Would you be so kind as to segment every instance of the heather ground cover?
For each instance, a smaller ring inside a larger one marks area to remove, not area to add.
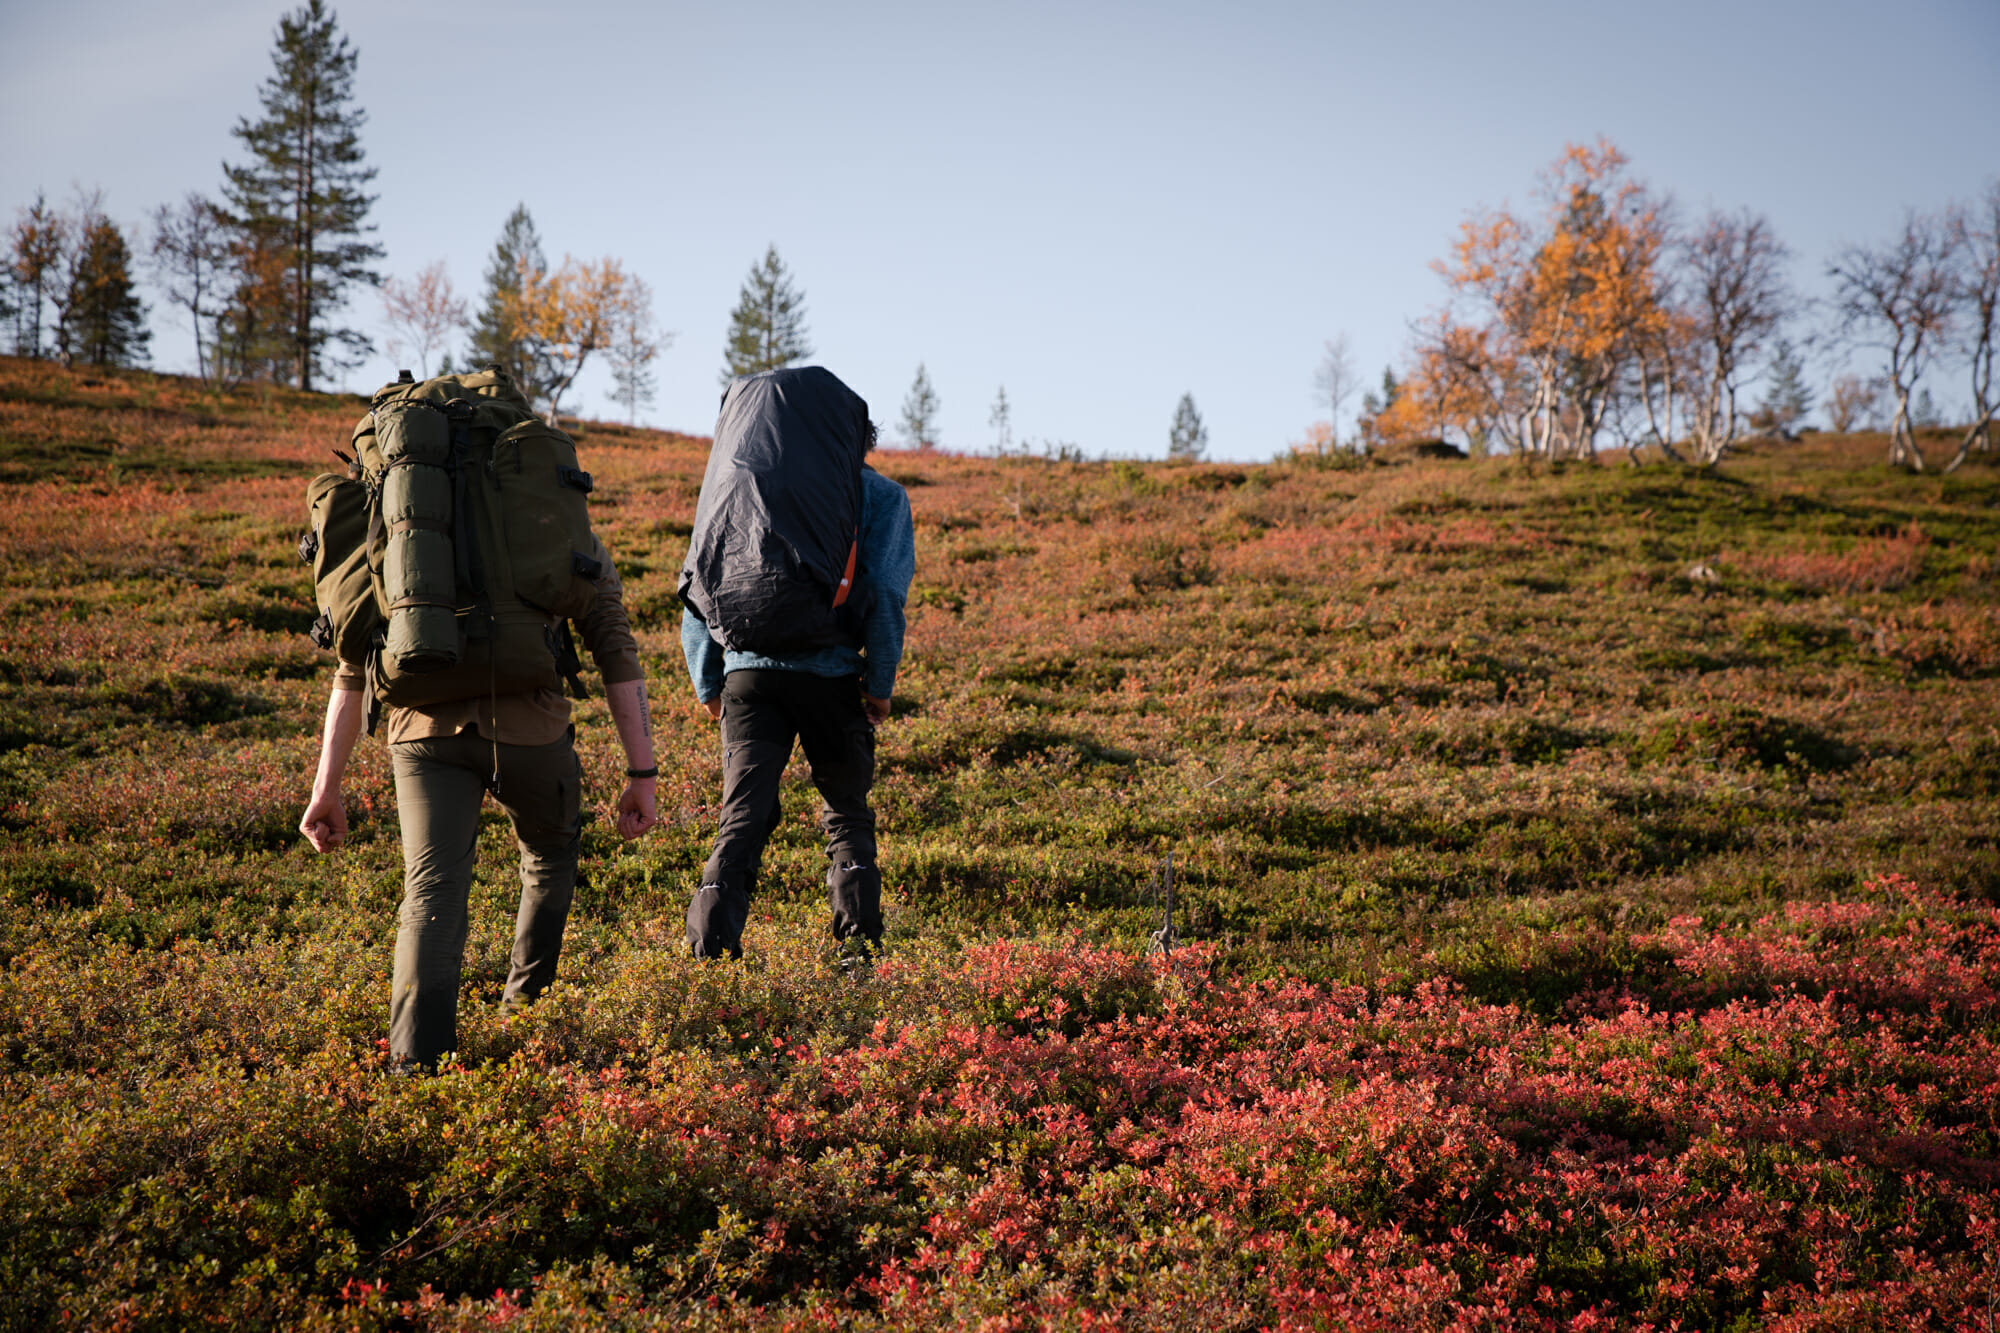
[[[683,689],[673,584],[704,458],[702,441],[591,424],[581,432],[598,524],[625,574],[663,732],[665,827],[630,847],[595,823],[560,987],[522,1021],[494,1014],[511,934],[511,847],[497,813],[485,823],[456,1069],[415,1084],[382,1077],[387,968],[401,870],[385,755],[364,745],[349,784],[356,845],[318,859],[296,837],[325,683],[297,541],[303,491],[362,403],[0,362],[0,1259],[0,1322],[9,1327],[336,1327],[1987,1328],[2000,1302],[1996,1106],[2000,745],[2000,473],[1981,461],[1946,479],[1886,471],[1879,436],[1755,446],[1714,474],[1617,462],[1550,473],[1507,464],[1186,466],[882,454],[877,465],[910,488],[920,535],[909,657],[880,756],[891,947],[871,976],[843,976],[823,957],[817,838],[803,790],[793,788],[740,965],[697,967],[679,956],[680,920],[718,792],[712,727]],[[610,801],[620,761],[599,702],[579,728],[595,798]],[[1186,945],[1163,962],[1142,954],[1171,854]]]

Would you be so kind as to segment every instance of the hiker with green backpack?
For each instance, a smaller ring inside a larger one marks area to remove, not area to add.
[[[299,827],[317,852],[336,850],[349,832],[340,784],[359,734],[384,729],[392,760],[405,863],[390,999],[390,1062],[400,1072],[428,1071],[457,1046],[456,1014],[480,808],[489,791],[509,817],[519,846],[522,888],[503,1009],[528,1005],[553,982],[578,873],[583,783],[564,686],[584,697],[571,626],[598,666],[628,768],[618,805],[618,832],[629,840],[654,828],[656,768],[645,686],[614,563],[590,527],[586,498],[593,486],[568,435],[538,419],[503,369],[482,372],[414,382],[408,374],[375,394],[369,414],[357,426],[347,472],[322,474],[308,488],[310,526],[299,552],[313,567],[320,614],[311,636],[340,659],[326,713],[317,776]]]
[[[736,378],[725,392],[679,583],[684,656],[697,697],[721,726],[724,783],[718,833],[687,915],[687,943],[694,957],[738,957],[763,848],[779,819],[781,777],[796,743],[802,746],[821,802],[832,932],[846,964],[864,962],[883,934],[874,814],[868,800],[874,776],[874,728],[887,719],[904,641],[906,596],[916,567],[911,509],[904,488],[863,464],[876,439],[865,402],[823,367],[796,367]]]

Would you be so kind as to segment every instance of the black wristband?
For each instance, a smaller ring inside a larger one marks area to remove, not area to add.
[[[631,779],[652,779],[658,777],[658,767],[654,766],[641,770],[628,768],[625,775]]]

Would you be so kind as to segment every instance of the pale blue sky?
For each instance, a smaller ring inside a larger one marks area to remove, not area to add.
[[[946,447],[985,448],[995,387],[1006,384],[1016,435],[1120,455],[1160,455],[1179,394],[1194,393],[1219,458],[1268,459],[1317,416],[1311,378],[1323,340],[1344,330],[1369,376],[1402,355],[1409,325],[1444,295],[1430,268],[1469,209],[1528,201],[1537,174],[1568,142],[1611,136],[1644,179],[1691,209],[1750,206],[1770,214],[1808,291],[1840,242],[1885,236],[1904,212],[1969,197],[2000,170],[2000,0],[1468,3],[853,4],[420,4],[349,0],[332,6],[357,50],[385,271],[405,275],[440,257],[470,297],[506,213],[525,201],[552,256],[616,256],[653,285],[660,324],[680,335],[661,361],[652,423],[705,433],[712,426],[726,320],[746,271],[774,241],[805,292],[816,359],[849,381],[891,427],[920,360],[940,393]],[[59,5],[0,0],[0,209],[94,185],[126,223],[190,189],[215,192],[237,118],[253,112],[283,4],[259,0],[69,0]],[[154,310],[156,366],[190,370],[193,346],[173,310]],[[585,414],[616,416],[602,371],[585,375]],[[349,317],[380,338],[378,298],[357,290]],[[345,380],[369,389],[395,370],[381,355]],[[1940,400],[1961,399],[1955,376],[1936,383]]]

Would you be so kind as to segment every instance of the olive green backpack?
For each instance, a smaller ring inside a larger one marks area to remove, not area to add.
[[[409,707],[570,686],[580,698],[583,692],[567,620],[589,611],[600,574],[585,498],[593,487],[568,435],[538,419],[505,371],[496,366],[482,372],[413,381],[408,375],[374,394],[370,413],[355,426],[348,472],[320,474],[307,487],[309,525],[299,554],[312,566],[320,615],[309,634],[317,645],[367,669],[376,702]]]

